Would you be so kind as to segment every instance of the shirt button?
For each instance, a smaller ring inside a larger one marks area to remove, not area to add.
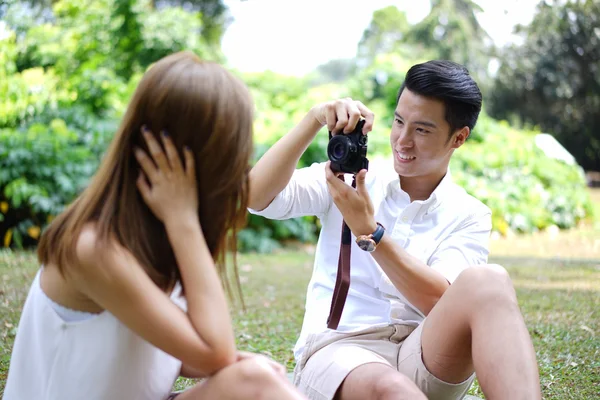
[[[409,219],[405,216],[403,217],[402,218],[402,222],[405,222],[405,224],[408,220]]]

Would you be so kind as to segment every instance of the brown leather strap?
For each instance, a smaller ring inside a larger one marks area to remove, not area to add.
[[[338,268],[335,286],[332,298],[330,313],[327,322],[327,328],[336,330],[340,321],[350,284],[350,271],[351,249],[351,232],[345,221],[343,221],[342,228],[340,251],[338,262]],[[354,177],[351,187],[356,188],[356,182]],[[339,175],[339,179],[344,180],[343,175]]]

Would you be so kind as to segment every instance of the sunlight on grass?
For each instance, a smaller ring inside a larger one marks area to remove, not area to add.
[[[595,220],[586,220],[576,229],[558,231],[553,229],[528,235],[516,235],[491,239],[490,250],[492,256],[503,256],[536,257],[554,259],[558,258],[563,259],[583,260],[590,259],[600,260],[600,188],[588,189],[595,208]]]

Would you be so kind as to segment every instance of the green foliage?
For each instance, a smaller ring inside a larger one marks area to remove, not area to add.
[[[537,124],[545,131],[555,136],[586,170],[600,171],[600,84],[600,2],[593,0],[582,0],[566,2],[541,2],[538,6],[537,13],[530,26],[517,29],[524,39],[524,45],[510,47],[504,52],[494,89],[490,94],[489,113],[496,118],[517,119],[525,123]]]
[[[0,128],[7,127],[14,127],[38,114],[48,108],[54,108],[62,101],[68,98],[69,93],[60,88],[60,78],[51,70],[46,71],[39,67],[34,67],[17,72],[16,59],[18,51],[15,34],[11,33],[5,38],[0,41]]]
[[[493,229],[505,235],[510,231],[521,233],[529,233],[555,225],[563,229],[573,228],[583,219],[592,214],[592,204],[586,189],[585,178],[581,168],[547,156],[536,145],[534,139],[537,132],[516,130],[505,123],[499,123],[482,114],[481,121],[483,126],[477,126],[475,130],[480,133],[479,141],[469,141],[453,155],[451,166],[454,180],[493,210]]]
[[[229,17],[228,9],[223,0],[152,0],[152,2],[159,10],[162,6],[177,7],[181,7],[188,11],[193,11],[202,16],[203,25],[201,31],[197,32],[207,44],[215,57],[219,57],[221,40],[229,21]]]
[[[84,0],[61,0],[41,5],[51,17],[42,19],[26,3],[10,1],[4,5],[8,28],[0,41],[0,236],[3,244],[19,246],[33,244],[48,221],[76,196],[86,184],[93,173],[142,74],[149,65],[165,55],[181,50],[190,50],[205,58],[207,45],[199,34],[203,22],[200,13],[184,11],[181,7],[163,7],[159,10],[153,9],[147,0],[102,0],[91,2]]]
[[[364,32],[358,47],[357,55],[361,66],[370,65],[381,55],[393,54],[414,65],[416,60],[445,59],[454,61],[465,65],[476,78],[483,90],[488,86],[487,68],[490,56],[495,52],[489,36],[479,23],[476,16],[482,9],[476,2],[469,0],[432,0],[430,13],[421,21],[413,26],[409,24],[405,14],[395,6],[385,7],[374,12],[370,23]]]
[[[333,59],[324,64],[318,66],[314,74],[315,75],[311,80],[311,84],[314,85],[323,84],[333,82],[339,83],[344,82],[354,75],[358,65],[354,59]]]
[[[0,130],[0,203],[4,203],[1,213],[0,235],[10,242],[10,235],[17,246],[30,243],[37,239],[41,228],[54,216],[58,214],[82,189],[97,166],[99,155],[92,153],[93,141],[82,140],[77,134],[67,128],[65,121],[57,119],[47,124],[32,124],[27,131],[17,131],[9,129]]]
[[[45,68],[56,65],[61,58],[64,57],[64,49],[61,45],[61,30],[58,26],[47,23],[37,25],[32,25],[25,34],[20,44],[19,57],[15,60],[19,71],[30,68],[41,67]]]
[[[191,10],[180,1],[118,0],[62,0],[54,2],[39,2],[41,8],[33,10],[16,1],[7,2],[6,21],[12,30],[0,40],[0,238],[4,245],[34,245],[41,229],[77,195],[90,179],[142,74],[153,62],[175,51],[187,49],[206,59],[220,59],[221,53],[213,38],[221,36],[226,13],[217,2],[193,2]],[[358,60],[337,60],[302,78],[283,76],[272,72],[240,74],[252,92],[256,107],[254,130],[256,160],[295,125],[318,103],[348,96],[362,100],[376,115],[374,129],[369,135],[369,158],[390,156],[389,134],[399,88],[409,67],[418,62],[449,54],[479,65],[484,34],[474,18],[478,8],[471,1],[433,1],[431,15],[415,27],[407,27],[405,15],[396,9],[385,9],[375,13],[361,43]],[[494,229],[504,234],[510,231],[529,232],[555,225],[569,229],[592,213],[581,169],[547,157],[534,144],[535,131],[520,130],[482,115],[467,144],[454,154],[452,169],[456,181],[492,208]],[[241,250],[268,252],[289,241],[314,242],[320,227],[317,218],[309,217],[274,222],[251,214],[245,229],[239,234]],[[323,128],[301,158],[298,168],[326,160],[327,129]],[[595,54],[590,44],[583,48],[585,54]],[[551,68],[534,62],[526,68]],[[579,129],[592,129],[593,125],[579,124]],[[591,100],[581,110],[594,106],[593,96]],[[566,90],[562,79],[556,90]],[[560,27],[562,22],[550,19],[556,27]],[[434,40],[440,34],[448,40]],[[505,66],[500,76],[507,76]]]
[[[372,16],[371,22],[364,32],[358,46],[358,57],[363,59],[368,62],[372,61],[380,54],[384,54],[396,51],[405,44],[405,38],[410,28],[406,15],[395,6],[389,6],[375,11]]]
[[[253,251],[264,253],[268,253],[281,248],[282,244],[288,241],[315,242],[318,231],[318,226],[316,217],[306,217],[277,221],[250,214],[248,219],[246,228],[240,232],[238,237],[240,242],[239,250],[243,252]]]
[[[210,53],[208,45],[200,35],[203,26],[203,22],[199,13],[193,13],[187,12],[178,7],[167,7],[154,12],[145,12],[140,17],[140,23],[145,27],[141,30],[142,36],[141,35],[142,44],[139,53],[136,55],[141,65],[147,65],[173,52],[173,49],[187,49],[193,51],[201,57],[210,59],[214,58]]]

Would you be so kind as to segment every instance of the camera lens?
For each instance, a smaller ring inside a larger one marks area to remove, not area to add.
[[[344,156],[346,152],[346,150],[345,146],[341,143],[336,143],[333,147],[333,148],[332,152],[334,157],[337,159],[342,159]]]
[[[328,156],[332,162],[341,163],[347,162],[351,158],[352,154],[356,152],[356,146],[347,136],[343,135],[337,135],[332,138],[329,142],[327,150]]]

